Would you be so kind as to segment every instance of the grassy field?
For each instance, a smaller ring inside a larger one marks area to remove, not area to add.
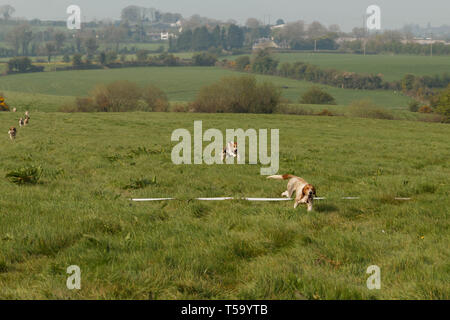
[[[417,75],[430,75],[441,74],[445,72],[450,72],[449,66],[450,64],[450,56],[435,56],[431,57],[412,55],[370,55],[342,54],[320,53],[298,53],[279,53],[275,55],[281,63],[286,62],[294,63],[299,61],[306,62],[325,68],[362,73],[382,74],[385,80],[392,81],[401,79],[404,75],[409,73]],[[235,59],[239,56],[228,56],[227,59]]]
[[[38,95],[49,95],[67,97],[84,96],[98,84],[111,82],[115,80],[128,80],[136,82],[140,85],[153,84],[165,91],[171,101],[192,101],[202,86],[208,85],[225,76],[238,76],[240,73],[213,67],[149,67],[147,68],[133,68],[106,70],[70,71],[15,75],[0,78],[0,92],[12,92],[12,95],[25,99],[27,94]],[[376,104],[392,109],[405,109],[409,99],[401,94],[388,91],[354,90],[336,88],[320,85],[335,97],[339,105],[346,105],[355,100],[364,99],[372,99]],[[287,87],[282,91],[284,96],[293,102],[297,102],[300,95],[313,85],[305,81],[299,81],[280,77],[257,75],[258,81],[270,81],[280,88]],[[53,106],[39,108],[40,111],[56,111]],[[17,103],[14,99],[7,100],[12,107]]]
[[[0,139],[1,160],[0,181],[0,299],[87,299],[131,298],[140,299],[422,299],[449,299],[449,190],[450,126],[441,124],[344,118],[263,115],[130,113],[124,114],[86,114],[32,113],[30,126],[20,129],[14,144],[4,133]],[[285,188],[285,182],[267,180],[259,174],[260,165],[173,165],[170,159],[172,130],[183,127],[193,132],[193,120],[203,120],[203,130],[210,128],[280,128],[280,173],[299,174],[318,187],[318,195],[328,199],[318,201],[314,211],[292,210],[293,203],[207,202],[188,201],[191,197],[236,196],[278,197]],[[27,186],[14,185],[4,177],[10,170],[33,165],[42,166],[43,174],[40,184]],[[66,287],[68,265],[79,265],[82,273],[82,290],[69,291]],[[381,290],[368,291],[366,268],[377,264],[381,269]],[[130,203],[129,197],[168,197],[185,199],[179,201],[150,203]],[[6,128],[16,123],[16,114],[1,113],[0,128]],[[147,179],[146,188],[135,189],[139,179]],[[361,200],[341,201],[342,196],[360,196]],[[411,197],[412,201],[396,201],[393,197]]]

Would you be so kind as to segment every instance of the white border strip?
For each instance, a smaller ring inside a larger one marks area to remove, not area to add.
[[[199,198],[191,199],[189,200],[208,201],[213,201],[236,200],[242,200],[251,201],[258,202],[256,201],[263,202],[273,202],[290,201],[295,199],[287,198],[244,198],[222,197],[215,197],[211,198]],[[178,200],[175,198],[137,198],[135,199],[130,199],[131,201],[138,202],[161,201]],[[361,197],[342,197],[341,200],[359,200]],[[408,201],[413,199],[410,198],[402,198],[396,197],[395,200],[404,201]],[[325,200],[328,198],[322,197],[317,197],[313,200]],[[188,200],[190,199],[185,199]]]

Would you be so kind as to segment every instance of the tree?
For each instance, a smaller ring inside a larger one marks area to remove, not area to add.
[[[316,21],[313,21],[308,28],[307,33],[309,38],[313,39],[317,39],[326,35],[327,31],[327,28],[323,26],[323,25]]]
[[[265,50],[259,50],[256,55],[251,66],[253,72],[267,74],[274,74],[276,71],[279,62],[273,58],[268,49],[263,49]]]
[[[231,24],[228,31],[227,40],[228,47],[231,49],[240,48],[242,48],[244,40],[245,39],[243,30],[238,26],[234,24]]]
[[[33,38],[33,34],[28,24],[22,24],[14,28],[9,31],[5,39],[12,45],[17,55],[21,47],[22,49],[22,55],[28,55],[28,49],[29,45]]]
[[[78,67],[82,65],[83,65],[82,59],[82,55],[80,54],[75,54],[73,57],[72,62],[73,66]]]
[[[248,18],[246,22],[246,26],[251,29],[255,29],[260,27],[260,21],[255,18]]]
[[[180,51],[187,51],[192,49],[192,44],[193,34],[192,30],[189,29],[181,33],[177,40],[176,45],[176,49]]]
[[[56,49],[59,53],[61,50],[61,49],[63,46],[66,39],[66,38],[65,34],[61,32],[57,32],[55,35],[55,39]]]
[[[283,19],[279,19],[276,21],[276,25],[281,25],[285,24],[285,21]]]
[[[192,49],[195,50],[207,50],[211,45],[211,37],[209,33],[207,28],[204,26],[200,28],[196,28],[193,33],[192,42]]]
[[[3,18],[4,20],[8,20],[15,11],[15,8],[10,5],[4,5],[0,6],[0,15],[4,17]]]
[[[132,6],[128,6],[122,10],[121,14],[121,18],[123,21],[127,21],[137,23],[141,22],[141,8],[137,6],[131,5]]]
[[[136,53],[137,60],[140,62],[144,62],[147,61],[148,57],[148,51],[143,49],[142,50],[138,50]]]
[[[45,45],[45,52],[47,56],[48,62],[49,64],[51,61],[51,59],[54,53],[55,53],[56,47],[55,43],[51,42],[47,42]]]
[[[92,57],[95,53],[98,48],[99,47],[95,38],[89,38],[85,41],[85,45],[87,52],[88,58],[92,58]]]
[[[217,57],[215,55],[208,53],[198,53],[200,54],[195,54],[193,57],[194,65],[199,66],[214,66],[217,61]]]
[[[115,43],[116,47],[116,51],[119,51],[120,45],[123,41],[124,42],[127,36],[128,32],[127,27],[125,24],[121,24],[121,25],[117,27],[113,25],[109,26],[104,30],[105,38],[108,42]]]

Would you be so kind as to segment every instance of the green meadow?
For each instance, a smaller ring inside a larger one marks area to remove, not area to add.
[[[19,129],[16,141],[11,143],[5,129],[16,123],[17,114],[0,113],[0,126],[4,131],[0,138],[0,277],[0,299],[449,299],[449,227],[450,127],[443,124],[334,117],[222,114],[134,113],[75,114],[32,112],[30,126]],[[286,186],[285,182],[269,180],[259,174],[260,165],[174,165],[171,161],[171,133],[178,128],[186,128],[192,133],[194,120],[203,120],[203,129],[264,128],[280,130],[280,173],[298,174],[317,187],[318,195],[327,199],[316,201],[314,212],[307,212],[305,208],[293,209],[293,202],[267,203],[237,201],[203,202],[189,200],[196,197],[232,196],[237,197],[279,197]],[[41,180],[36,185],[17,185],[4,178],[6,174],[20,167],[41,167]],[[81,269],[81,290],[68,291],[66,268],[77,264]],[[368,290],[366,268],[375,264],[381,268],[381,290]],[[131,197],[177,197],[179,201],[131,203]],[[360,200],[341,200],[345,196],[360,197]],[[72,83],[85,87],[80,77]],[[396,196],[412,198],[408,201],[395,200]],[[55,89],[65,93],[65,85]],[[36,78],[33,86],[40,87]]]
[[[237,76],[245,74],[215,67],[148,67],[144,68],[133,68],[100,70],[50,72],[31,74],[23,74],[0,77],[0,92],[4,92],[11,106],[22,107],[29,94],[35,97],[42,95],[59,97],[65,101],[70,97],[83,96],[87,95],[96,85],[108,83],[117,80],[127,80],[135,82],[141,85],[153,84],[165,91],[171,101],[180,101],[185,102],[194,100],[197,93],[204,86],[219,80],[225,76]],[[328,86],[320,85],[336,98],[338,105],[347,105],[356,100],[365,99],[371,99],[378,105],[390,109],[406,109],[409,99],[400,93],[396,93],[391,91],[355,90],[336,88]],[[295,104],[301,95],[314,84],[304,81],[300,81],[273,76],[256,75],[257,81],[270,81],[282,90],[283,96]],[[39,103],[40,108],[34,108],[40,111],[58,111],[54,104],[46,106],[45,103]]]
[[[275,56],[281,63],[286,62],[292,63],[301,61],[313,64],[328,69],[334,69],[351,72],[371,74],[382,74],[384,79],[388,81],[400,80],[405,74],[424,75],[430,75],[441,74],[445,72],[450,72],[450,56],[435,56],[431,57],[427,56],[409,55],[366,55],[331,53],[326,53],[296,52],[294,53],[276,53]],[[226,58],[230,60],[235,60],[238,56],[227,56]]]

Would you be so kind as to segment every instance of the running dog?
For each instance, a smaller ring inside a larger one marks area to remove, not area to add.
[[[9,135],[11,140],[15,140],[17,132],[17,131],[15,127],[11,127],[9,131],[8,132]]]
[[[312,211],[314,198],[316,195],[316,191],[315,187],[307,182],[303,179],[299,177],[288,174],[283,175],[275,175],[267,177],[268,179],[285,180],[289,180],[287,186],[287,190],[280,195],[283,197],[291,198],[294,191],[296,192],[295,202],[294,205],[294,210],[300,204],[307,204],[307,211]]]
[[[239,159],[237,146],[237,142],[229,142],[223,150],[222,155],[222,162],[223,162],[225,158],[232,157],[236,157]]]

